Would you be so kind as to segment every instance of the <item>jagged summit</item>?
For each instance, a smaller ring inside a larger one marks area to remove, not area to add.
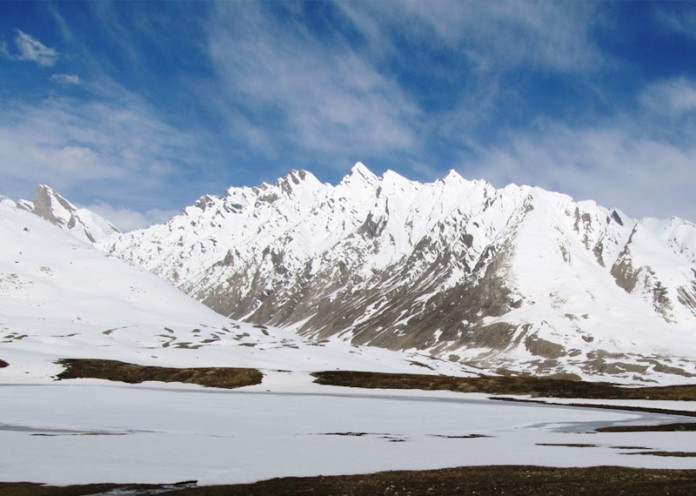
[[[621,212],[534,187],[510,185],[498,190],[484,180],[470,181],[452,171],[443,179],[428,183],[414,182],[390,170],[378,177],[359,161],[337,185],[323,184],[308,172],[294,170],[271,186],[229,189],[223,197],[207,196],[165,224],[114,237],[99,245],[108,252],[144,266],[167,279],[220,313],[251,322],[291,327],[301,334],[319,339],[335,336],[348,341],[400,350],[417,349],[445,359],[533,372],[585,375],[606,373],[642,377],[658,369],[696,375],[693,364],[678,357],[696,355],[696,226],[683,220],[633,219]]]
[[[363,164],[361,162],[357,162],[339,184],[339,186],[343,185],[350,186],[360,184],[368,186],[374,184],[379,181],[379,178]]]
[[[33,201],[20,200],[17,204],[18,207],[32,212],[40,217],[61,228],[68,231],[77,238],[90,243],[94,243],[112,234],[121,232],[115,226],[102,217],[87,209],[78,208],[68,201],[52,188],[46,185],[40,184],[36,186]]]
[[[358,161],[354,165],[351,169],[348,176],[352,176],[354,174],[358,174],[364,177],[376,177],[362,162]]]

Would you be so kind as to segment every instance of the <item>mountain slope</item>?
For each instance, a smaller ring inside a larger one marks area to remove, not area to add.
[[[424,365],[437,372],[461,375],[466,368],[429,359],[414,353],[404,355],[377,349],[355,348],[345,343],[316,343],[291,332],[236,322],[221,316],[183,293],[159,277],[103,253],[7,199],[0,197],[0,348],[0,360],[10,365],[0,369],[0,381],[6,383],[46,381],[63,368],[53,363],[60,358],[105,358],[141,364],[181,367],[220,366],[261,368],[267,374],[279,369],[290,371],[313,371],[340,368],[348,369],[422,372]]]
[[[483,181],[467,181],[453,171],[442,180],[424,184],[408,180],[391,171],[378,178],[359,162],[337,186],[321,183],[307,171],[294,171],[274,183],[251,188],[231,188],[221,197],[205,196],[165,224],[107,239],[100,247],[164,277],[220,313],[255,323],[289,327],[316,340],[336,336],[356,344],[367,344],[397,350],[419,350],[444,359],[531,372],[645,378],[666,372],[690,377],[696,373],[691,359],[696,356],[696,226],[683,220],[632,219],[620,212],[536,188],[511,185],[500,190]]]

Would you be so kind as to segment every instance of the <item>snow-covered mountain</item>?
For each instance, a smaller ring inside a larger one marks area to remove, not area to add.
[[[112,359],[141,364],[183,367],[219,366],[260,368],[267,375],[278,369],[303,373],[338,368],[354,370],[423,371],[423,365],[440,372],[459,375],[467,373],[466,369],[455,364],[429,359],[416,353],[404,354],[374,348],[354,347],[342,342],[317,343],[292,332],[232,321],[218,314],[186,295],[166,281],[142,269],[105,254],[8,199],[0,197],[0,353],[0,364],[10,364],[0,368],[0,383],[46,382],[63,369],[54,362],[61,358],[93,358]]]
[[[199,481],[199,485],[241,483],[280,477],[414,470],[471,465],[519,464],[520,454],[539,465],[579,467],[601,465],[693,469],[691,458],[675,456],[624,456],[628,454],[656,455],[680,453],[693,442],[693,433],[595,433],[592,428],[603,425],[642,425],[679,421],[675,415],[491,401],[482,393],[342,388],[312,384],[308,371],[341,369],[464,375],[489,372],[467,368],[456,361],[431,359],[411,351],[352,345],[334,337],[317,341],[288,330],[232,321],[189,297],[159,277],[103,253],[10,200],[0,198],[0,387],[2,398],[0,441],[6,454],[0,464],[0,479],[61,485],[117,482],[163,484],[164,491],[186,487],[174,481]],[[260,368],[264,383],[231,392],[205,389],[196,385],[151,383],[127,385],[95,379],[72,379],[55,383],[52,378],[63,368],[54,362],[60,358],[106,358],[141,364],[181,367],[227,366]],[[413,259],[414,277],[426,288],[437,280],[437,273],[426,271],[433,252],[425,245]],[[350,302],[360,309],[359,290],[368,298],[379,297],[348,278],[357,291]],[[660,402],[650,407],[693,410],[689,402]],[[363,248],[363,239],[382,240],[379,235],[369,238],[364,230],[353,236],[354,249]],[[673,384],[675,376],[652,369],[649,378]],[[373,268],[397,263],[368,253]],[[694,358],[690,339],[683,337],[683,355]],[[645,401],[621,401],[619,406],[646,406]],[[356,250],[347,261],[355,268],[361,261]],[[331,221],[337,230],[351,228],[340,219]],[[465,236],[461,244],[471,250],[477,242]],[[361,323],[357,320],[347,326],[349,338]],[[384,291],[400,291],[396,278]],[[351,294],[335,285],[336,298]],[[335,209],[349,211],[357,206],[345,203]],[[407,239],[395,238],[395,246],[407,246]],[[490,279],[485,268],[479,275],[481,282]],[[517,310],[532,304],[523,299]],[[385,256],[399,257],[395,248]],[[388,316],[390,302],[381,307]],[[418,290],[413,281],[405,289]],[[687,366],[675,359],[671,366]],[[128,487],[119,493],[133,494]]]
[[[442,180],[424,184],[408,180],[390,170],[379,178],[359,162],[338,185],[323,184],[307,171],[294,171],[274,184],[229,189],[222,197],[205,195],[166,224],[107,238],[98,244],[103,250],[157,273],[223,315],[258,324],[290,327],[301,335],[320,340],[329,337],[396,350],[418,350],[447,360],[531,372],[645,378],[663,373],[685,376],[696,375],[696,226],[684,220],[633,219],[618,211],[532,187],[511,185],[498,190],[484,181],[469,181],[452,171]]]
[[[47,185],[36,185],[34,201],[21,200],[17,202],[17,206],[33,213],[61,228],[68,231],[77,238],[89,243],[94,243],[112,234],[120,232],[115,226],[102,217],[88,209],[78,208]]]

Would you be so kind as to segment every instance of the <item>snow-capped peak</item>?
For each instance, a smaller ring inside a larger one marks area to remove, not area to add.
[[[355,182],[359,182],[367,184],[373,184],[380,179],[373,173],[361,162],[357,162],[351,169],[348,175],[345,176],[342,182],[347,183],[354,184]]]
[[[303,197],[299,201],[311,201],[313,195],[324,185],[311,173],[304,170],[293,170],[285,177],[280,179],[276,182],[276,186],[287,195]]]
[[[20,200],[17,204],[20,208],[30,211],[57,226],[69,232],[77,238],[89,243],[94,243],[112,234],[121,232],[115,226],[102,217],[87,209],[77,207],[68,201],[52,188],[46,185],[38,184],[35,189],[35,195],[33,201]]]
[[[458,173],[458,172],[453,169],[450,169],[448,173],[444,179],[444,182],[449,183],[460,183],[464,181],[466,180]]]

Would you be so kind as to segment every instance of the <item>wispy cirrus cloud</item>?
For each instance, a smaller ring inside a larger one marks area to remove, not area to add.
[[[165,123],[143,102],[131,95],[123,94],[110,100],[82,101],[68,98],[48,99],[38,104],[17,105],[5,110],[0,118],[0,180],[6,188],[6,194],[29,196],[34,183],[47,183],[68,195],[78,190],[81,197],[93,197],[118,203],[130,202],[134,208],[152,208],[157,202],[155,195],[174,185],[186,172],[186,164],[193,160],[195,145],[190,136],[175,129]]]
[[[418,118],[420,111],[397,84],[361,57],[340,37],[327,41],[305,29],[290,17],[281,21],[263,4],[249,4],[230,2],[219,4],[209,32],[209,54],[222,81],[230,111],[237,120],[236,125],[247,125],[250,130],[243,133],[256,135],[255,143],[272,143],[276,153],[289,144],[325,158],[330,154],[346,155],[387,153],[396,149],[411,149],[419,139],[414,131],[414,120]],[[246,118],[239,123],[239,108]]]
[[[124,207],[115,207],[101,201],[83,207],[94,212],[108,220],[123,232],[126,232],[147,227],[153,224],[164,222],[178,213],[178,210],[149,209],[143,212]]]
[[[628,130],[630,126],[620,126],[615,122],[593,127],[574,127],[563,123],[547,121],[536,128],[511,136],[507,143],[481,150],[479,159],[462,167],[468,175],[484,177],[498,187],[511,183],[528,184],[569,194],[577,200],[592,199],[605,206],[623,209],[630,217],[678,215],[688,219],[696,219],[696,206],[693,202],[693,186],[696,182],[696,168],[692,165],[696,154],[696,144],[681,145],[634,134]]]
[[[691,7],[688,2],[666,2],[657,4],[656,9],[657,19],[662,25],[666,29],[689,38],[696,38],[696,13]]]
[[[221,80],[222,96],[215,94],[216,102],[223,101],[231,134],[244,137],[268,158],[276,159],[284,154],[344,165],[349,160],[391,157],[415,171],[421,168],[431,142],[449,143],[484,123],[490,125],[509,103],[500,98],[500,73],[530,66],[550,71],[575,72],[598,68],[603,58],[590,38],[592,7],[577,3],[561,6],[551,2],[534,2],[534,9],[516,0],[496,2],[336,2],[317,8],[317,4],[253,3],[227,2],[218,4],[207,31],[209,55]],[[423,65],[425,57],[430,61],[413,74],[417,82],[406,76],[412,64]],[[467,64],[449,64],[452,56],[462,56]],[[432,100],[445,100],[438,109],[431,106]],[[433,87],[426,99],[422,98],[427,87]],[[316,22],[323,29],[312,29]]]
[[[59,84],[66,85],[78,85],[82,82],[79,76],[74,74],[51,74],[51,80]]]
[[[358,29],[365,25],[364,34],[381,44],[385,42],[380,29],[375,29],[370,19],[377,17],[380,21],[403,33],[432,42],[433,38],[452,48],[457,49],[479,70],[503,70],[522,66],[542,68],[565,72],[574,72],[597,68],[603,57],[590,36],[597,10],[591,2],[565,2],[506,0],[491,2],[461,2],[454,0],[435,0],[437,1],[344,3],[340,6],[349,11]]]
[[[53,66],[59,57],[59,53],[56,50],[45,45],[38,40],[20,30],[19,31],[14,41],[18,52],[16,58],[20,60],[31,61],[36,63],[41,66]]]
[[[639,97],[641,103],[652,112],[678,117],[688,113],[696,112],[696,82],[683,77],[656,82],[645,87]]]

